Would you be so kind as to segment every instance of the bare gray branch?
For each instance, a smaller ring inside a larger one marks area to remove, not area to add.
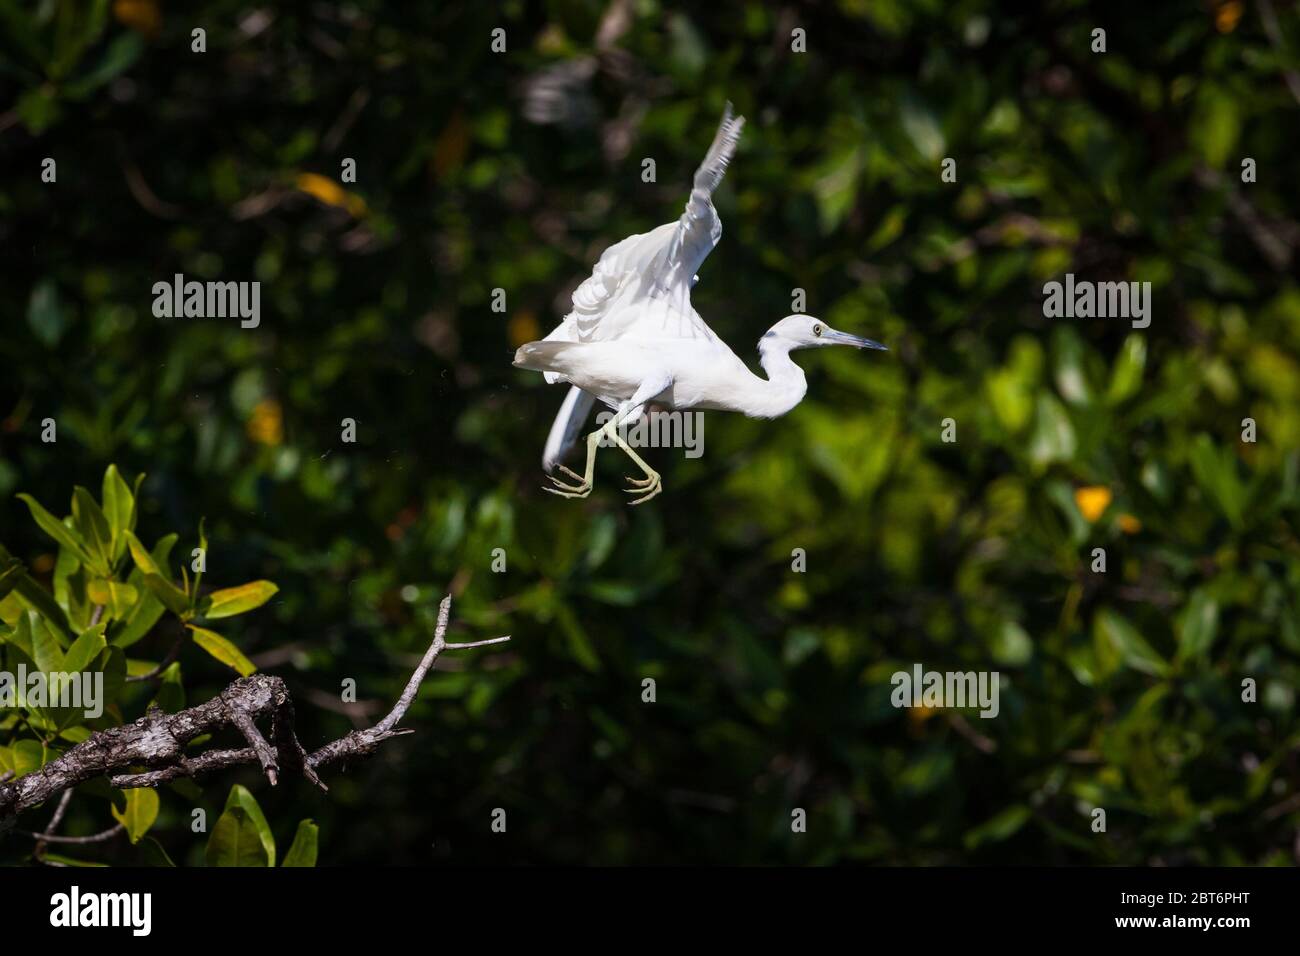
[[[300,772],[310,781],[325,788],[315,770],[325,765],[369,755],[384,741],[414,731],[395,728],[416,698],[421,682],[444,650],[469,648],[506,642],[509,637],[449,646],[444,640],[451,604],[449,595],[441,602],[433,641],[391,712],[372,728],[354,731],[308,754],[299,743],[293,728],[293,706],[285,683],[278,677],[258,674],[232,682],[217,698],[170,715],[154,708],[133,723],[97,732],[38,770],[9,781],[0,778],[0,830],[12,826],[15,816],[96,777],[107,776],[117,788],[155,787],[172,780],[251,763],[259,763],[274,786],[280,769]],[[191,740],[227,727],[237,728],[249,743],[250,747],[188,755],[183,750]],[[272,717],[272,745],[257,728],[256,719]]]

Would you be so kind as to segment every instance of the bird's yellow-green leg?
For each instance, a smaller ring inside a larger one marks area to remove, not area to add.
[[[617,438],[616,429],[623,416],[615,415],[603,426],[587,436],[587,456],[584,475],[580,476],[562,464],[558,466],[565,474],[579,482],[577,485],[569,484],[549,475],[547,477],[556,487],[543,486],[543,490],[565,497],[574,498],[585,498],[590,494],[593,487],[594,467],[596,452],[602,435],[607,433]]]
[[[623,490],[628,493],[637,494],[644,492],[643,496],[630,502],[633,505],[644,503],[657,495],[663,490],[659,473],[653,470],[616,432],[612,438],[617,444],[647,476],[643,479],[624,478],[632,487]]]
[[[564,482],[552,475],[545,476],[555,487],[543,486],[543,490],[563,497],[576,498],[586,498],[593,488],[593,480],[595,453],[600,434],[598,430],[587,437],[588,452],[585,469],[585,475],[580,475],[560,463],[557,467],[579,483],[575,485]]]

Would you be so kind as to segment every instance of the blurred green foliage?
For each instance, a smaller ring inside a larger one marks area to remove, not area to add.
[[[209,571],[221,581],[273,578],[282,590],[238,634],[239,652],[290,682],[308,748],[386,710],[428,642],[438,598],[452,590],[454,627],[474,636],[512,633],[508,649],[442,659],[406,721],[418,730],[316,792],[301,783],[258,792],[277,833],[305,813],[321,822],[322,862],[1285,863],[1292,859],[1300,796],[1295,688],[1300,674],[1300,319],[1294,100],[1283,75],[1300,69],[1300,31],[1286,2],[1271,38],[1258,4],[840,2],[807,6],[579,2],[391,5],[368,0],[279,10],[216,0],[182,11],[150,1],[2,4],[0,221],[7,296],[0,348],[0,538],[37,578],[54,575],[54,551],[13,493],[54,501],[114,463],[150,475],[139,491],[142,524],[186,528],[208,515]],[[889,344],[889,355],[808,354],[809,399],[775,423],[710,415],[703,459],[652,452],[666,492],[639,510],[623,505],[609,455],[588,503],[561,501],[541,492],[540,447],[563,392],[509,366],[513,347],[550,329],[604,246],[677,217],[726,99],[751,121],[717,202],[726,231],[692,295],[697,309],[742,355],[804,289],[809,313]],[[889,676],[920,661],[930,670],[1000,670],[1000,716],[893,709]],[[1153,325],[1139,332],[1120,319],[1044,319],[1042,285],[1063,275],[1153,284]],[[151,287],[174,276],[262,282],[262,322],[153,318]],[[186,799],[164,791],[154,835],[177,861],[202,861]],[[223,687],[230,670],[201,658],[185,671],[192,700]],[[68,832],[103,829],[92,802],[73,800]],[[232,780],[211,780],[197,801],[214,814]],[[362,706],[336,714],[345,679],[357,680]],[[490,833],[494,807],[508,810],[508,835]],[[793,808],[808,810],[808,833],[791,833]],[[808,53],[791,52],[792,29],[806,29]],[[657,183],[640,181],[644,157],[657,159]],[[44,418],[58,422],[57,444],[39,440]],[[129,861],[130,846],[105,846],[104,860]],[[507,290],[507,314],[490,310],[493,288]],[[40,181],[43,158],[57,160],[57,183]],[[357,183],[339,181],[343,159],[356,159]],[[1092,808],[1107,809],[1107,832],[1092,832]],[[940,180],[943,158],[957,159],[957,182]],[[206,28],[206,53],[191,52],[193,28]]]

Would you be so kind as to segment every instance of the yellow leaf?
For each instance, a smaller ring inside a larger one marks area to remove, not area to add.
[[[129,529],[124,532],[128,546],[135,564],[142,574],[162,574],[149,552],[139,540]]]
[[[113,13],[118,21],[151,39],[157,37],[161,24],[161,15],[156,0],[114,0]]]
[[[1234,31],[1243,13],[1243,4],[1233,0],[1218,8],[1215,14],[1215,24],[1218,32],[1226,34]]]
[[[150,788],[135,788],[126,790],[126,808],[120,814],[114,805],[111,809],[112,815],[125,826],[131,843],[137,843],[150,828],[158,816],[159,808],[159,799],[156,791]]]
[[[1094,522],[1103,514],[1111,502],[1112,494],[1106,486],[1087,486],[1076,489],[1075,494],[1076,505],[1087,521]]]
[[[247,422],[247,432],[254,441],[271,446],[278,446],[283,440],[282,410],[278,402],[273,399],[265,399],[255,406]]]
[[[92,602],[109,608],[113,617],[123,618],[139,597],[137,589],[128,584],[111,580],[97,578],[91,580],[87,586],[87,594]]]
[[[313,173],[303,172],[298,175],[296,181],[297,188],[326,204],[345,209],[356,218],[360,218],[368,211],[364,200],[342,188],[338,183],[327,177]]]
[[[512,348],[517,348],[522,345],[540,338],[540,329],[535,314],[530,310],[522,310],[509,318],[507,329]]]
[[[215,632],[193,625],[187,624],[193,635],[196,644],[216,659],[236,670],[243,677],[247,677],[256,671],[256,666],[250,661],[228,640]]]
[[[439,134],[433,146],[433,164],[436,175],[439,179],[445,178],[463,164],[468,150],[470,130],[462,111],[458,109],[453,115],[445,128]]]
[[[328,178],[318,174],[305,172],[299,174],[297,178],[297,188],[327,204],[342,207],[346,205],[346,192],[339,184]]]
[[[257,580],[240,586],[214,591],[202,603],[200,610],[204,618],[215,619],[233,616],[259,607],[279,591],[274,583],[264,580]]]

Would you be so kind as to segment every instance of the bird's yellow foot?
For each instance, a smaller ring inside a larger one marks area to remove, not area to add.
[[[551,475],[546,476],[556,487],[543,486],[543,490],[565,497],[585,498],[591,493],[592,483],[587,479],[577,474],[563,465],[558,465],[559,469],[579,483],[575,485],[563,482]]]
[[[542,490],[567,498],[585,498],[589,496],[591,492],[591,487],[585,490],[573,492],[566,491],[546,486],[542,486]]]
[[[631,501],[630,504],[637,505],[645,502],[657,496],[662,490],[660,476],[656,473],[650,473],[645,480],[628,479],[630,483],[639,487],[624,489],[626,493],[637,494],[645,492],[642,496]]]
[[[643,479],[636,479],[625,475],[625,479],[632,488],[624,490],[643,489],[647,488],[658,480],[658,474],[647,477]]]

